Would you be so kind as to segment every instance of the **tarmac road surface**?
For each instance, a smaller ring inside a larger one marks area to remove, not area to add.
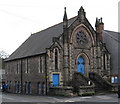
[[[33,104],[50,104],[48,103],[52,104],[51,103],[57,104],[61,103],[59,104],[63,103],[62,104],[66,103],[69,104],[67,103],[71,104],[70,103],[74,104],[72,103],[76,104],[80,103],[81,104],[104,104],[103,102],[105,102],[105,104],[117,104],[119,103],[120,104],[120,98],[118,98],[117,94],[110,94],[102,95],[86,96],[82,97],[78,96],[74,97],[68,97],[52,96],[40,96],[28,95],[16,94],[4,93],[0,95],[0,97],[2,100],[3,104],[18,104],[22,102],[22,104],[25,104],[23,103],[28,104],[26,103]]]

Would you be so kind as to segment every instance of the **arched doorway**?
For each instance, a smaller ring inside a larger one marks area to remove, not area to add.
[[[81,55],[78,59],[77,64],[77,72],[82,72],[85,76],[85,61]]]
[[[41,84],[42,83],[38,82],[38,93],[40,96],[41,92]]]

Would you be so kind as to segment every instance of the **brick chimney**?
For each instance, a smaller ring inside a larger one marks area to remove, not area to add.
[[[103,41],[103,36],[102,35],[104,28],[104,22],[103,24],[102,19],[103,18],[99,19],[99,37],[100,41]]]

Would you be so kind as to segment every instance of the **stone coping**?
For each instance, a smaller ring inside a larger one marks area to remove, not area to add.
[[[94,88],[96,86],[92,85],[94,86],[79,86],[79,88],[84,88],[82,89],[87,88]]]
[[[49,89],[73,89],[73,87],[71,86],[61,86],[57,87],[52,87]]]

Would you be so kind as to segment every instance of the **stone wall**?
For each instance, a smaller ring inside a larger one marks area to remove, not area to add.
[[[79,96],[86,95],[94,95],[95,93],[94,86],[79,86],[79,90],[78,94]]]
[[[29,84],[30,82],[31,84],[31,94],[38,94],[38,83],[42,84],[41,85],[41,91],[43,87],[43,83],[46,83],[45,70],[45,56],[43,55],[41,56],[31,57],[18,60],[16,60],[8,62],[5,63],[6,69],[5,67],[6,71],[5,69],[6,73],[5,71],[6,79],[6,83],[8,83],[8,87],[9,85],[8,90],[9,92],[16,93],[15,82],[18,84],[19,81],[20,84],[20,92],[19,92],[20,94],[22,90],[22,93],[25,93],[25,83]],[[41,72],[38,71],[40,70],[39,67],[40,69],[39,63],[40,57],[42,57],[42,67],[43,71]],[[28,70],[27,72],[25,71]],[[10,84],[11,81],[11,86]]]
[[[53,95],[54,97],[54,95],[67,96],[73,96],[73,87],[63,86],[62,87],[58,87],[52,88],[49,89],[49,95]]]

